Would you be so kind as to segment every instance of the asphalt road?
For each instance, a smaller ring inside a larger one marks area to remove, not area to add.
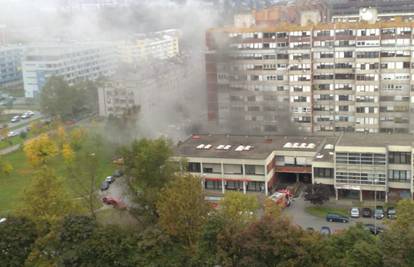
[[[11,122],[7,123],[7,127],[9,128],[16,127],[21,125],[25,125],[29,123],[34,120],[38,119],[42,117],[41,113],[37,111],[34,111],[35,114],[30,118],[28,119],[22,119],[18,122],[13,123]]]
[[[290,217],[293,223],[300,226],[304,229],[310,227],[317,231],[319,231],[322,226],[328,226],[332,232],[339,231],[343,230],[350,227],[358,222],[365,224],[374,224],[374,218],[350,218],[350,223],[345,223],[329,222],[324,218],[317,217],[310,214],[305,211],[305,208],[313,205],[306,201],[301,197],[297,197],[292,203],[291,206],[283,210],[282,215]],[[383,226],[383,220],[377,220],[377,226]]]

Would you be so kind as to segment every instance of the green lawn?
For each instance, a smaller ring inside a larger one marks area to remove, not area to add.
[[[31,179],[30,170],[24,154],[22,150],[17,151],[2,157],[2,159],[12,164],[14,169],[10,176],[0,178],[0,214],[8,213],[12,210],[17,207],[19,197],[22,192],[24,187],[30,183]]]
[[[344,208],[333,208],[320,206],[316,206],[312,207],[306,207],[305,210],[308,213],[314,216],[319,217],[325,218],[328,213],[332,213],[348,216],[348,210]]]
[[[24,191],[25,187],[29,185],[32,179],[33,171],[26,158],[22,149],[19,149],[18,151],[2,156],[3,161],[11,163],[14,169],[9,177],[0,177],[0,214],[3,214],[11,212],[19,205],[20,198]],[[107,149],[103,148],[100,153],[102,153],[97,172],[98,176],[97,187],[105,177],[112,174],[115,168],[111,161],[111,151]],[[74,187],[72,182],[68,177],[66,168],[62,159],[58,158],[52,164],[59,177],[63,177],[68,193],[74,197],[79,197],[73,190]]]

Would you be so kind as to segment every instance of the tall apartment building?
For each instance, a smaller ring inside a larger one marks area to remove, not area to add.
[[[179,41],[180,31],[173,29],[145,34],[140,34],[130,39],[131,40],[124,41],[118,44],[118,51],[121,62],[128,63],[132,63],[136,64],[145,61],[153,59],[162,60],[172,58],[178,56],[180,52],[179,45]]]
[[[289,110],[291,119],[301,131],[310,132],[367,132],[371,133],[386,132],[403,133],[414,132],[414,40],[414,22],[396,19],[392,21],[346,23],[341,22],[306,25],[281,24],[273,26],[227,27],[211,29],[206,33],[206,42],[208,49],[206,56],[206,66],[208,101],[208,119],[212,124],[225,125],[236,116],[253,131],[270,133],[279,131],[278,107]]]
[[[14,45],[2,46],[0,44],[0,87],[4,87],[16,85],[22,83],[22,69],[21,64],[23,53],[23,46]]]
[[[94,80],[102,76],[107,76],[113,74],[116,66],[115,47],[104,44],[52,44],[50,45],[41,45],[28,47],[25,52],[22,65],[23,69],[23,77],[25,97],[32,98],[38,94],[44,85],[51,76],[60,76],[70,83],[85,79]]]
[[[358,14],[359,8],[369,8],[367,7],[375,8],[381,13],[393,13],[410,12],[414,12],[414,2],[410,0],[357,0],[359,1],[351,0],[330,0],[330,11],[332,16],[345,15],[351,15]]]

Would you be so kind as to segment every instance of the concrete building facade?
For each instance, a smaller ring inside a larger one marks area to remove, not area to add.
[[[98,78],[110,75],[114,73],[116,66],[116,56],[114,47],[106,44],[62,44],[41,45],[34,45],[26,49],[22,63],[24,88],[25,92],[25,97],[32,98],[38,94],[44,85],[51,76],[60,76],[70,83],[82,80],[94,80]]]
[[[208,101],[208,119],[212,124],[225,125],[235,117],[250,127],[252,132],[273,133],[278,132],[278,113],[289,110],[289,116],[301,132],[332,132],[403,133],[414,132],[414,88],[414,23],[397,19],[393,21],[346,23],[342,22],[305,25],[282,24],[271,27],[261,27],[256,25],[244,28],[228,27],[212,29],[207,32],[206,39],[208,50],[206,54],[206,69]]]
[[[22,68],[21,63],[22,65],[23,47],[16,45],[1,46],[0,44],[0,86],[5,87],[17,85],[22,83]]]
[[[293,182],[298,181],[329,185],[335,192],[336,198],[352,197],[362,201],[366,199],[373,199],[375,193],[377,199],[385,201],[404,198],[413,198],[414,189],[413,184],[413,167],[414,139],[413,135],[399,134],[395,135],[383,134],[353,134],[347,133],[337,136],[245,136],[223,135],[194,135],[176,147],[175,160],[186,158],[188,163],[187,169],[191,173],[201,177],[205,188],[209,193],[222,195],[228,190],[234,190],[246,193],[254,192],[266,195],[270,195],[281,181]]]
[[[117,45],[118,49],[119,57],[121,62],[126,63],[138,64],[142,62],[155,59],[162,60],[173,58],[179,55],[180,51],[179,47],[179,43],[180,31],[173,29],[145,34],[141,34],[134,37],[130,40],[124,41]]]

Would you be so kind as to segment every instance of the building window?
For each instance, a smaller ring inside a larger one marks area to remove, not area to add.
[[[391,164],[411,164],[411,154],[408,152],[389,152],[388,157],[388,162]]]
[[[193,162],[189,162],[188,165],[188,171],[191,172],[199,172],[197,173],[201,172],[201,164],[199,163]]]
[[[410,175],[411,177],[410,171],[398,170],[389,170],[388,173],[388,180],[392,182],[402,182],[409,183],[410,181]]]
[[[247,185],[246,190],[249,191],[260,192],[264,192],[265,188],[265,183],[263,182],[248,182]]]
[[[239,181],[227,181],[226,184],[225,188],[228,190],[237,190],[242,191],[243,189],[243,182]]]
[[[221,190],[222,188],[222,183],[221,181],[207,180],[205,182],[205,189],[216,190]]]
[[[314,168],[314,177],[325,178],[333,178],[334,176],[334,170],[331,168]]]

